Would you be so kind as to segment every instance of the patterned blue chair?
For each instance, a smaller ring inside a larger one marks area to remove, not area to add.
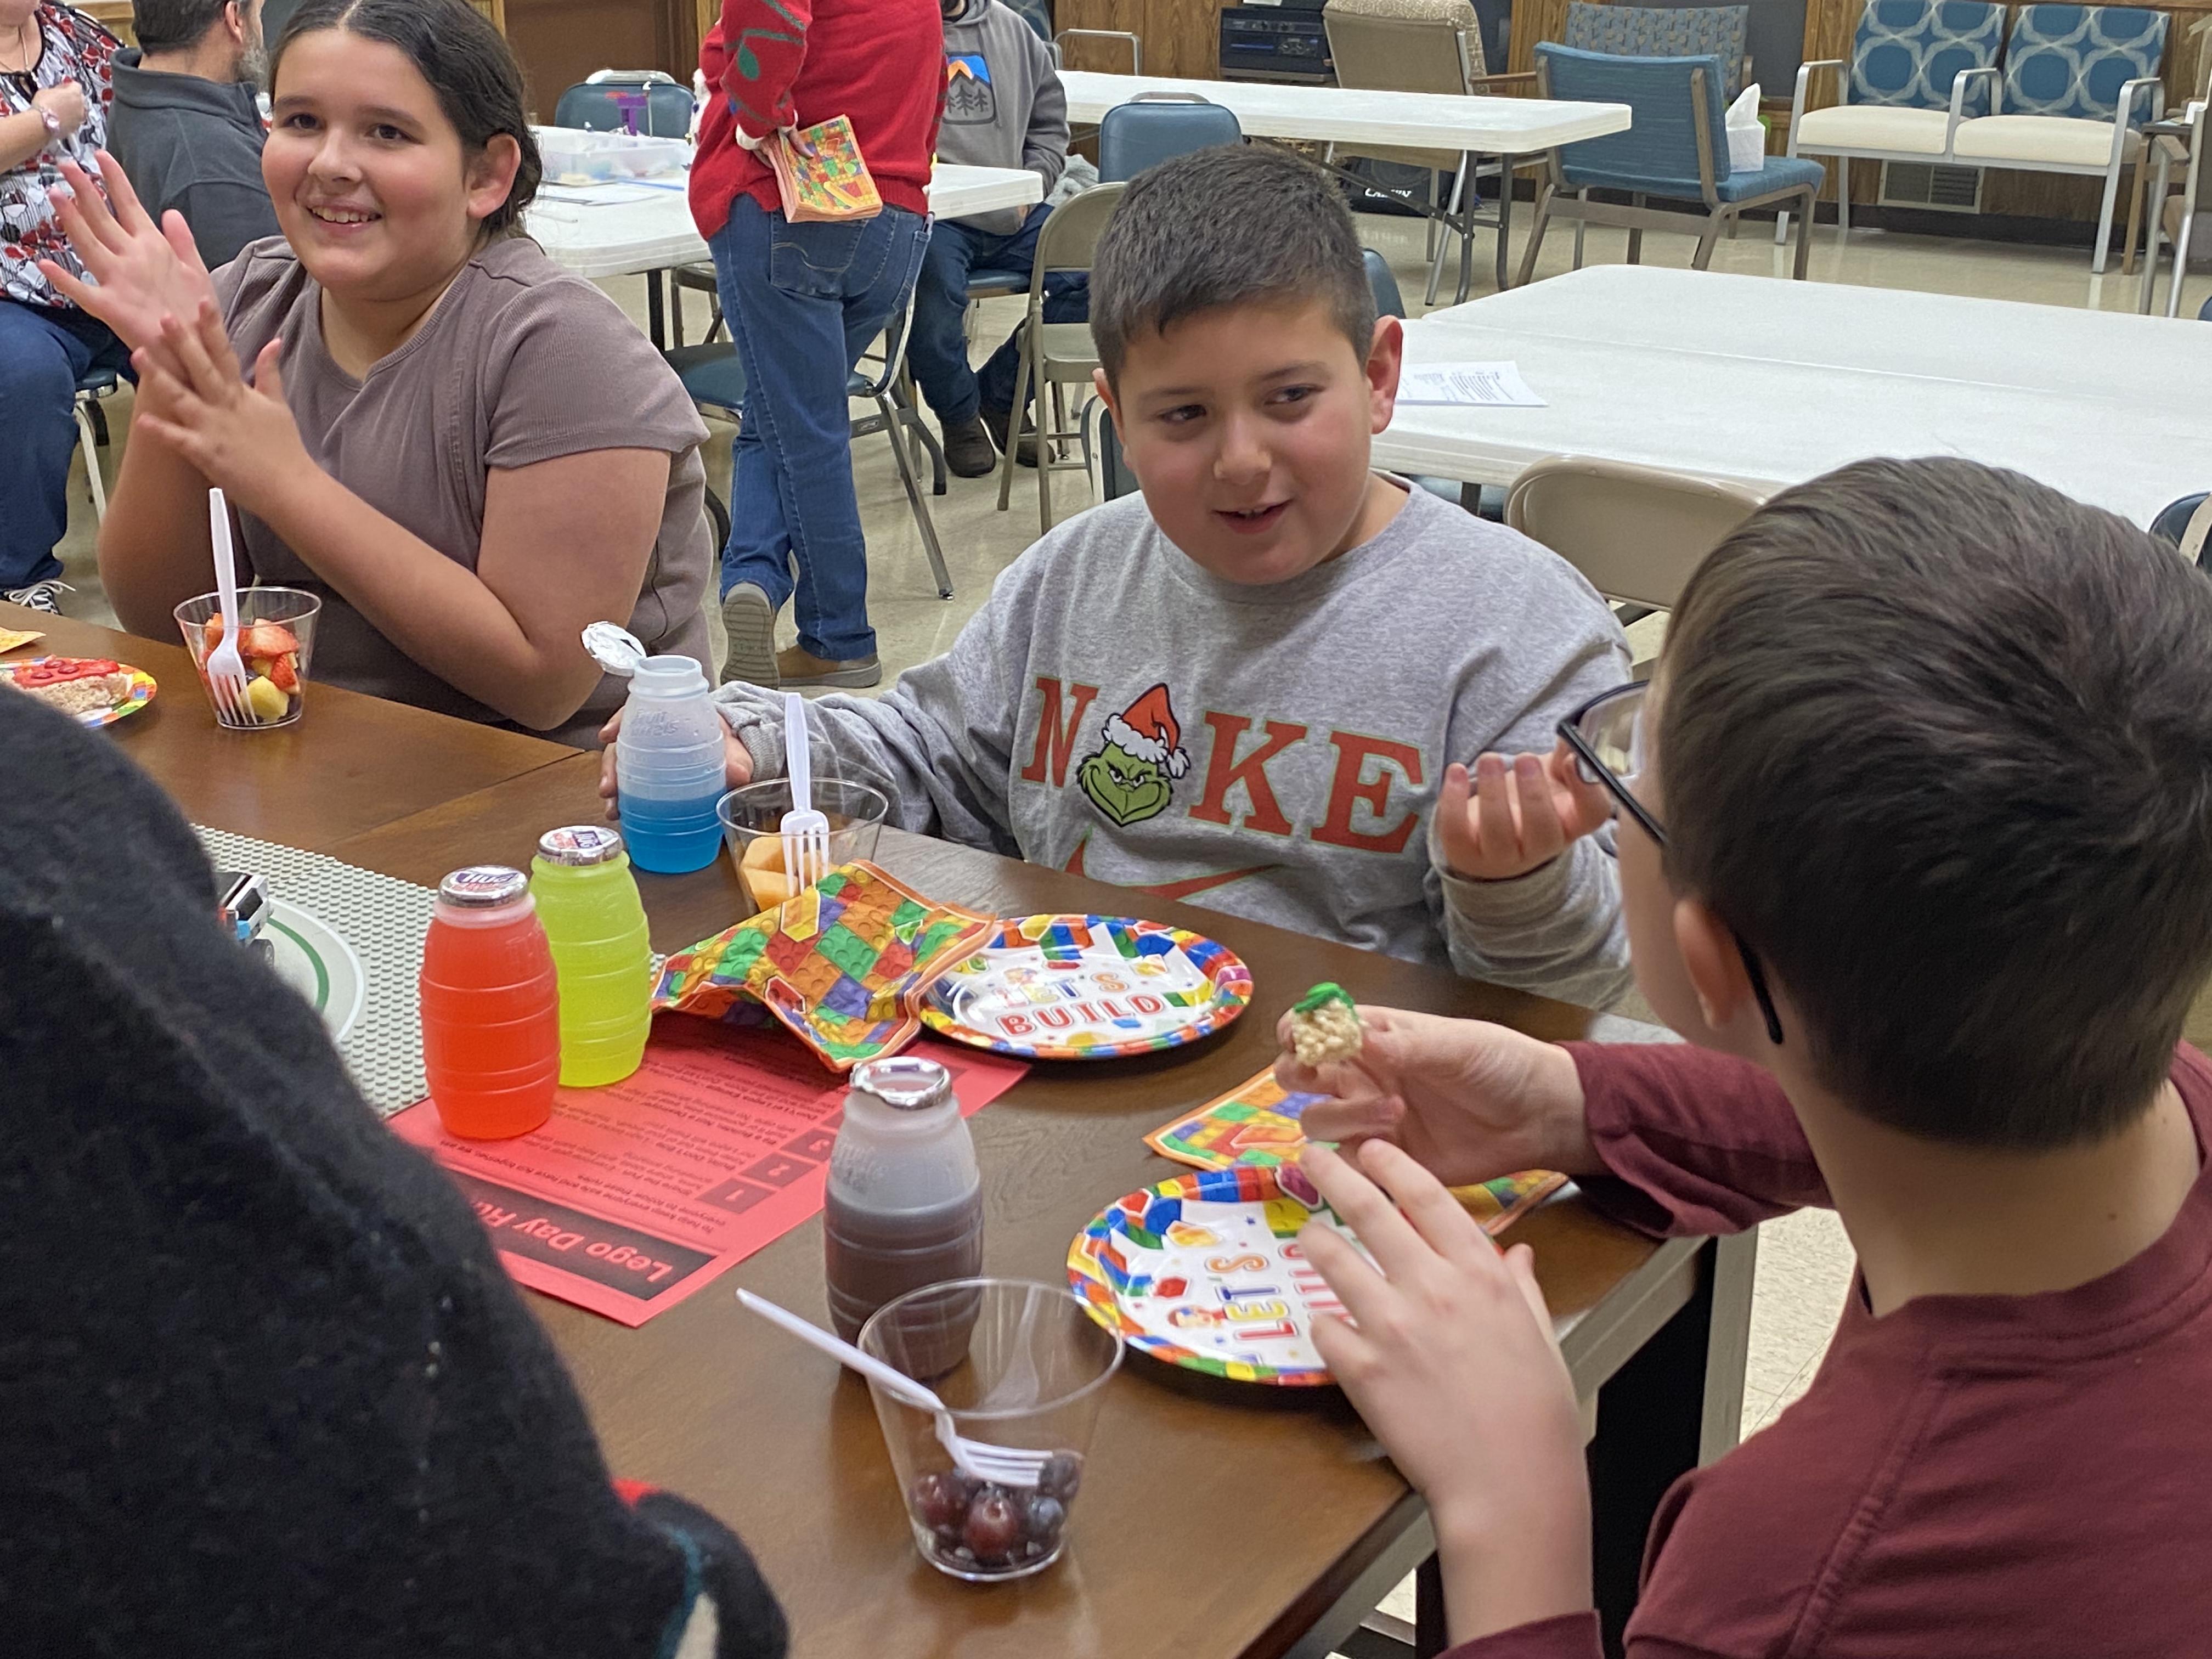
[[[1997,112],[1959,125],[1951,144],[1951,156],[1961,165],[2104,177],[2105,187],[2093,258],[2093,272],[2104,271],[2122,169],[2140,162],[2144,147],[2138,125],[2163,112],[2163,92],[2160,72],[2170,24],[2169,14],[2143,9],[2069,4],[2031,4],[2020,7],[2006,54]]]
[[[1530,281],[1548,221],[1553,216],[1628,228],[1628,259],[1638,263],[1644,229],[1680,230],[1697,222],[1681,214],[1647,207],[1647,198],[1701,202],[1707,211],[1692,268],[1705,269],[1720,232],[1746,208],[1784,204],[1808,215],[1824,173],[1817,162],[1768,155],[1758,171],[1729,172],[1722,93],[1724,67],[1717,57],[1619,57],[1542,42],[1535,47],[1540,97],[1627,104],[1633,112],[1628,131],[1550,149],[1520,281]],[[1802,225],[1793,275],[1805,278],[1808,248]],[[1630,193],[1626,205],[1590,199],[1594,189]]]
[[[1845,163],[1838,172],[1839,235],[1849,231],[1848,161],[1853,158],[1928,162],[1948,158],[1953,133],[1964,119],[1989,113],[1991,92],[1982,78],[1992,73],[2003,40],[2004,6],[1983,0],[1869,0],[1855,33],[1850,60],[1816,60],[1801,64],[1796,81],[1787,153],[1833,156]],[[1816,71],[1845,71],[1840,104],[1808,111],[1808,94]],[[1777,244],[1787,234],[1786,218],[1777,225]]]
[[[1748,4],[1700,7],[1641,7],[1570,0],[1563,44],[1583,51],[1627,57],[1717,56],[1723,66],[1723,103],[1733,100],[1743,89]]]

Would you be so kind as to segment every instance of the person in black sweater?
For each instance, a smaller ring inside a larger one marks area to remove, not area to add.
[[[592,1659],[781,1659],[784,1618],[741,1541],[707,1513],[674,1496],[613,1485],[571,1379],[501,1269],[468,1206],[433,1164],[392,1136],[359,1097],[315,1013],[219,926],[210,862],[173,806],[108,741],[16,693],[0,691],[0,1077],[7,1079],[0,1169],[0,1617],[10,1652],[107,1654],[590,1656]]]

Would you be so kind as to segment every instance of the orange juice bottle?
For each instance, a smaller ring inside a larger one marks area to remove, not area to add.
[[[561,1060],[557,980],[550,952],[523,873],[504,866],[480,866],[453,872],[442,881],[425,946],[418,984],[424,1060],[430,1097],[448,1133],[477,1139],[514,1137],[538,1127],[550,1116]]]

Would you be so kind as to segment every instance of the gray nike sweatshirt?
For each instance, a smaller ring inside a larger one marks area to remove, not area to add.
[[[1608,832],[1511,881],[1473,882],[1438,869],[1428,834],[1443,767],[1489,750],[1549,751],[1559,718],[1628,677],[1626,641],[1608,609],[1577,572],[1539,544],[1417,489],[1382,532],[1339,558],[1278,585],[1243,586],[1212,577],[1168,542],[1136,494],[1085,512],[1053,529],[1010,567],[946,654],[908,671],[879,699],[826,695],[809,705],[817,774],[864,781],[887,793],[898,826],[1191,902],[1599,1008],[1612,1005],[1628,985],[1627,950]],[[781,697],[734,683],[714,695],[763,779],[785,770]]]
[[[1069,136],[1065,94],[1045,43],[1022,17],[998,0],[967,0],[960,11],[944,24],[947,83],[944,112],[939,131],[937,158],[947,163],[1034,170],[1049,195],[1066,164]],[[959,222],[993,234],[1010,236],[1021,228],[1028,209],[1014,208],[972,216]]]

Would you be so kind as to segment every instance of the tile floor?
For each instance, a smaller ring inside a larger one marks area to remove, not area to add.
[[[1036,534],[1036,476],[1019,471],[1010,513],[996,512],[996,479],[951,480],[949,493],[930,507],[957,589],[950,602],[936,598],[923,550],[884,438],[868,438],[857,445],[854,466],[870,545],[872,612],[889,676],[943,651],[987,594],[994,579]],[[2086,249],[2028,247],[1855,229],[1845,246],[1829,226],[1815,232],[1811,279],[2124,311],[2135,308],[2137,281],[2113,270],[2101,278],[2089,275]],[[1761,1239],[1742,1429],[1755,1432],[1805,1391],[1824,1352],[1852,1271],[1851,1247],[1832,1213],[1810,1212],[1768,1224]],[[80,475],[74,487],[71,528],[60,552],[77,591],[64,600],[70,614],[112,622],[94,567],[94,514]],[[1416,312],[1425,284],[1422,226],[1413,220],[1363,216],[1362,239],[1389,256]],[[1713,268],[1748,274],[1787,275],[1786,256],[1761,230],[1747,225],[1739,239],[1719,245]],[[986,301],[975,331],[979,359],[1018,321],[1020,301]],[[1686,264],[1692,237],[1648,234],[1644,254],[1652,264]],[[1625,258],[1625,232],[1591,229],[1585,257],[1592,263]],[[1539,277],[1567,269],[1573,238],[1566,232],[1547,236]],[[726,498],[729,428],[715,426],[708,476]],[[128,422],[128,388],[108,404],[118,447],[103,462],[111,480]],[[602,284],[636,318],[643,317],[642,283],[633,277]],[[1087,500],[1079,474],[1056,476],[1066,510]],[[2212,995],[2205,999],[2191,1026],[2196,1041],[2212,1039]],[[2185,289],[2185,315],[2201,307],[2212,283],[2198,275]],[[1412,1618],[1410,1583],[1383,1605],[1403,1618]],[[1639,657],[1656,652],[1656,629],[1639,631]],[[1477,293],[1484,291],[1486,244],[1478,240]],[[787,617],[781,642],[793,638]]]

